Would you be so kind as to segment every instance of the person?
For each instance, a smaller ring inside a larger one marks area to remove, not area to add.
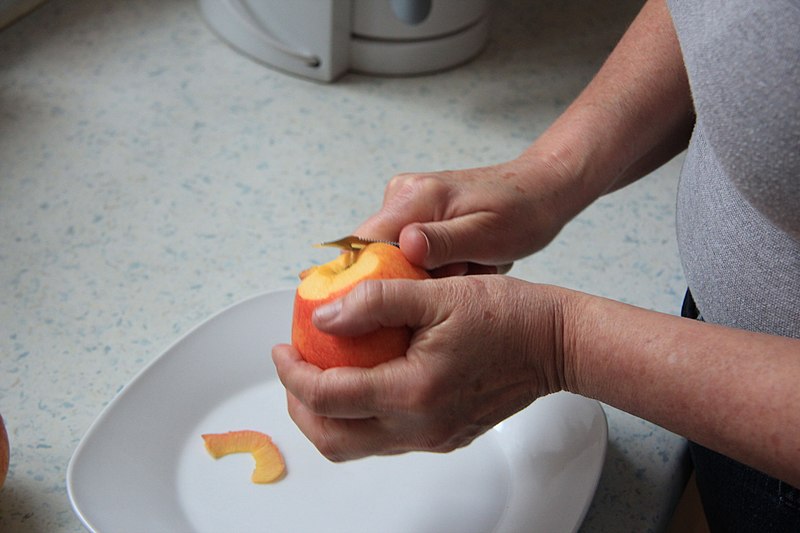
[[[557,120],[516,159],[483,168],[396,176],[387,185],[382,208],[355,231],[357,235],[398,241],[408,260],[433,272],[434,280],[367,281],[314,316],[315,326],[334,335],[357,335],[382,326],[409,326],[415,331],[407,355],[371,369],[340,368],[323,371],[305,362],[290,345],[275,345],[272,353],[293,420],[324,455],[334,461],[417,450],[446,452],[462,446],[543,395],[564,390],[597,399],[688,437],[707,520],[712,531],[800,531],[800,359],[800,30],[800,7],[795,0],[769,2],[648,0],[591,82]],[[641,178],[688,147],[678,190],[677,238],[689,289],[684,307],[696,321],[562,288],[526,282],[504,275],[513,262],[546,246],[569,220],[600,196]]]

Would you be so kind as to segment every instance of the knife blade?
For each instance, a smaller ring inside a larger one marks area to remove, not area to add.
[[[399,243],[393,241],[363,238],[354,235],[350,235],[337,240],[324,242],[313,245],[316,247],[334,247],[349,251],[354,251],[361,250],[369,244],[378,243],[384,243],[399,247]]]

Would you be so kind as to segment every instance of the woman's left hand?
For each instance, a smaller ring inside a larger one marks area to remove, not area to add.
[[[444,452],[459,448],[541,396],[564,388],[561,346],[561,308],[564,290],[538,285],[503,276],[486,275],[417,281],[405,280],[373,280],[360,283],[349,294],[315,316],[315,325],[330,334],[359,335],[383,326],[407,326],[413,329],[412,341],[406,355],[373,368],[335,368],[324,370],[305,362],[291,345],[278,345],[272,350],[279,377],[287,389],[289,413],[297,425],[327,458],[338,461],[379,454],[395,454],[415,450]]]

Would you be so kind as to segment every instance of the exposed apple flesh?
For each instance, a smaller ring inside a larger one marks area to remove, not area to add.
[[[407,327],[382,328],[361,336],[354,337],[334,336],[321,331],[314,326],[311,318],[315,309],[346,294],[362,281],[372,279],[426,279],[430,277],[426,271],[410,264],[397,246],[383,243],[372,243],[360,250],[340,254],[334,261],[303,271],[295,298],[292,331],[292,343],[305,360],[323,369],[340,366],[371,367],[397,357],[404,356],[409,345],[411,332]]]
[[[251,476],[252,483],[270,483],[281,478],[285,471],[285,463],[280,451],[269,436],[261,432],[250,430],[242,430],[216,434],[202,434],[206,449],[213,458],[218,459],[224,456],[235,453],[250,453],[255,461],[255,467]]]

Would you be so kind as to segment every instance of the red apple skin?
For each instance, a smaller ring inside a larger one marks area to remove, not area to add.
[[[383,328],[358,337],[348,337],[334,336],[321,331],[312,324],[311,317],[315,309],[338,296],[324,300],[307,301],[296,296],[292,336],[292,343],[306,361],[323,369],[345,366],[362,367],[372,367],[394,358],[404,356],[410,342],[410,329],[405,327],[391,328]],[[344,291],[339,295],[343,295],[349,291]]]
[[[405,356],[411,337],[411,329],[406,327],[382,328],[361,336],[353,337],[334,336],[321,331],[314,326],[311,318],[315,309],[345,295],[356,286],[358,282],[370,279],[426,279],[430,277],[426,271],[410,264],[398,248],[389,244],[376,243],[369,246],[359,253],[372,253],[379,256],[378,266],[348,286],[319,298],[312,299],[301,296],[299,288],[295,296],[292,331],[292,343],[306,361],[323,369],[345,366],[364,367],[372,367],[398,357]]]
[[[9,461],[10,449],[8,437],[4,421],[1,414],[0,416],[0,489],[3,486],[6,478],[9,466]]]

